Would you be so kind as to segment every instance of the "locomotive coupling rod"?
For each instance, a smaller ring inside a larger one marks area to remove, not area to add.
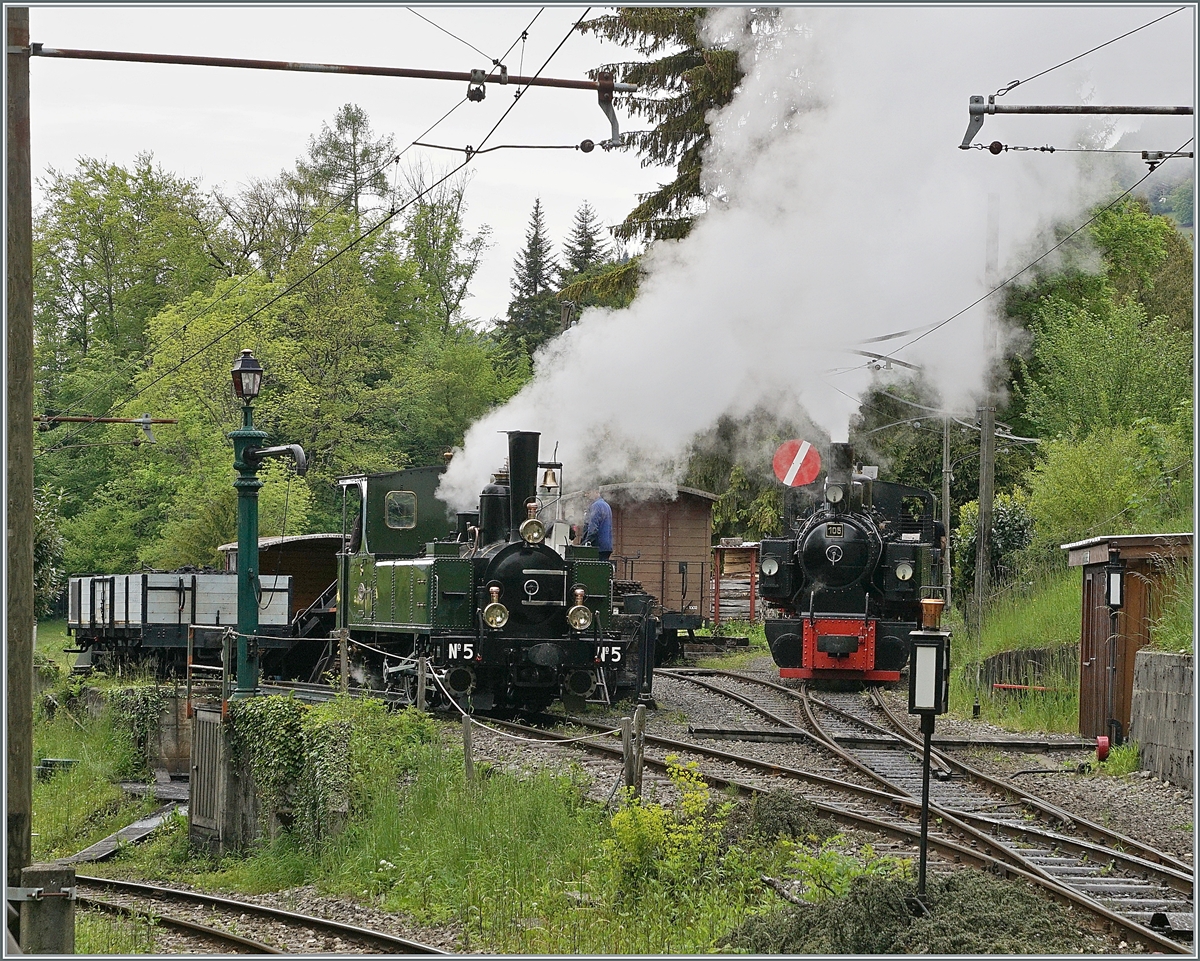
[[[485,76],[480,82],[477,71],[446,71],[396,67],[296,62],[97,50],[51,48],[39,43],[31,43],[29,52],[31,56],[57,58],[240,68],[325,73],[334,73],[419,79],[446,80],[470,83],[488,83],[551,87],[599,91],[606,89],[600,81],[561,78],[516,76],[505,73]],[[610,88],[618,92],[637,92],[637,85],[628,83],[613,83]]]
[[[981,128],[987,114],[1031,114],[1046,115],[1053,114],[1076,115],[1167,115],[1190,116],[1194,114],[1194,108],[1190,106],[1121,105],[1115,106],[1081,105],[1019,105],[995,104],[995,94],[986,98],[982,96],[971,96],[969,103],[969,124],[960,149],[968,149]]]
[[[306,456],[302,446],[295,444],[263,448],[251,448],[246,451],[246,458],[257,466],[264,458],[287,455],[292,457],[295,462],[297,475],[303,476],[306,472],[307,467]]]

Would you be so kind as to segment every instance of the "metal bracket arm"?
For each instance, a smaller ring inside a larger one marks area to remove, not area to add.
[[[297,474],[302,476],[306,473],[307,465],[306,456],[301,445],[291,444],[265,448],[250,448],[245,455],[246,459],[257,466],[264,458],[287,455],[292,457],[295,462]]]
[[[601,109],[610,122],[611,128],[611,138],[607,145],[611,148],[620,146],[621,141],[618,121],[613,106],[613,98],[615,85],[612,72],[602,71],[597,74],[598,100]]]
[[[68,887],[58,891],[46,891],[42,888],[7,886],[6,891],[6,900],[11,902],[30,901],[37,901],[46,898],[65,898],[69,900],[76,900],[75,887]]]
[[[1165,115],[1194,116],[1194,108],[1189,106],[1125,105],[1112,106],[1082,105],[996,105],[994,94],[986,98],[982,96],[971,96],[969,100],[969,124],[960,149],[968,149],[981,128],[987,114],[1026,114],[1049,115],[1055,114],[1078,115]]]

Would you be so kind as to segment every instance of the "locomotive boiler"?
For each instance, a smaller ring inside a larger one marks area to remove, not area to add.
[[[772,656],[783,678],[897,681],[909,658],[909,634],[920,625],[920,599],[938,590],[935,569],[941,554],[934,542],[934,499],[928,491],[883,481],[855,469],[851,446],[833,443],[827,475],[808,490],[790,489],[785,512],[786,536],[761,541],[760,592],[780,616],[766,618],[765,629]]]

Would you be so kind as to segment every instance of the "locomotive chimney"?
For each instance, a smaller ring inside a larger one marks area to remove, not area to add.
[[[519,540],[519,527],[528,516],[525,503],[536,495],[538,456],[540,432],[509,431],[509,476],[510,540]]]
[[[845,485],[849,485],[853,471],[854,459],[852,446],[847,443],[832,443],[830,453],[830,461],[827,473],[829,479]]]

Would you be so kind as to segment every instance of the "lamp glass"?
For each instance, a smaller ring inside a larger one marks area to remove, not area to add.
[[[1119,607],[1122,603],[1122,591],[1123,587],[1122,572],[1118,569],[1109,569],[1108,574],[1108,605],[1111,607]]]
[[[259,394],[263,370],[261,366],[253,356],[250,350],[243,350],[235,361],[231,372],[235,396],[247,402],[255,399]]]
[[[916,644],[913,649],[914,661],[912,669],[915,673],[916,679],[914,702],[914,708],[918,710],[934,710],[937,705],[935,688],[938,664],[938,648],[930,645]]]

